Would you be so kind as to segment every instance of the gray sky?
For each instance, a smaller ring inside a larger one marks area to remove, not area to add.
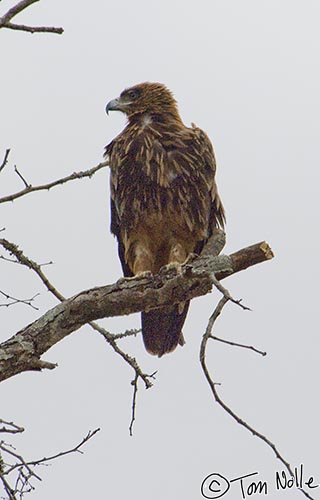
[[[12,169],[15,163],[29,182],[35,185],[93,166],[101,160],[104,146],[124,127],[125,119],[119,114],[104,115],[105,104],[130,85],[146,80],[163,82],[174,92],[185,123],[194,122],[208,133],[214,145],[218,164],[217,182],[227,213],[227,253],[267,239],[277,258],[227,280],[225,286],[254,310],[250,313],[228,304],[216,325],[215,335],[267,350],[266,359],[242,349],[211,343],[208,348],[208,363],[214,380],[221,383],[220,396],[245,420],[272,440],[292,466],[305,465],[306,481],[311,474],[320,485],[319,452],[319,331],[318,320],[319,242],[319,23],[320,7],[317,1],[232,0],[103,2],[70,2],[42,0],[16,19],[24,23],[64,26],[63,36],[0,31],[1,85],[0,157],[11,147],[10,164],[1,175],[0,194],[9,194],[23,187]],[[75,445],[91,429],[101,426],[101,433],[85,447],[85,455],[68,456],[42,470],[43,481],[29,498],[52,500],[58,498],[132,498],[162,500],[201,499],[200,484],[209,473],[218,472],[230,479],[258,471],[260,480],[269,480],[269,498],[304,498],[298,491],[276,492],[274,474],[283,469],[269,448],[238,425],[214,403],[198,362],[201,336],[220,295],[216,292],[193,301],[184,329],[187,345],[158,361],[143,350],[141,338],[124,340],[122,344],[147,373],[159,370],[152,390],[139,389],[134,437],[129,436],[133,373],[90,328],[83,328],[51,349],[44,358],[60,365],[55,371],[20,375],[1,384],[1,417],[24,426],[27,432],[11,441],[29,458],[38,458]],[[26,254],[40,263],[54,261],[45,271],[62,294],[70,296],[85,288],[114,282],[121,274],[115,242],[109,233],[109,201],[108,172],[105,168],[89,180],[70,183],[46,193],[34,194],[1,207],[0,227],[6,226],[5,237],[19,244]],[[40,291],[38,312],[22,306],[1,309],[3,340],[56,304],[30,271],[0,261],[1,289],[27,297]],[[112,333],[139,326],[139,316],[100,321]],[[225,499],[242,499],[239,486],[233,485]],[[2,0],[0,16],[13,2]],[[320,488],[313,491],[313,498],[320,498]]]

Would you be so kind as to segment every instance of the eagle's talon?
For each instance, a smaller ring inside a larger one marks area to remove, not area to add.
[[[131,281],[135,279],[150,278],[153,276],[151,272],[152,271],[142,271],[144,272],[137,273],[137,274],[133,276],[129,276],[121,277],[117,282],[117,284],[122,284],[126,282]]]
[[[164,273],[164,274],[171,270],[174,270],[178,276],[179,273],[180,274],[182,274],[182,264],[178,262],[172,262],[162,267],[161,266],[160,272]]]
[[[133,277],[136,278],[140,278],[138,279],[147,278],[151,278],[153,275],[151,271],[143,271],[138,273]]]

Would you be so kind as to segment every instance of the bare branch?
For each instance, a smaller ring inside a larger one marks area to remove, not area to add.
[[[0,479],[8,496],[9,500],[17,500],[17,498],[21,499],[25,493],[29,492],[35,489],[31,482],[33,478],[41,481],[41,477],[35,472],[35,467],[52,461],[63,456],[73,453],[83,453],[81,449],[100,429],[98,428],[93,431],[89,431],[87,435],[81,440],[81,442],[72,448],[41,459],[28,461],[21,455],[15,451],[13,447],[1,441],[0,444]],[[9,484],[7,477],[15,478],[15,483],[14,487]],[[8,425],[16,425],[11,423]],[[4,456],[6,460],[3,459]]]
[[[89,431],[79,444],[72,448],[58,453],[54,455],[46,457],[44,457],[40,459],[27,462],[28,467],[29,466],[33,466],[45,463],[69,454],[76,453],[83,453],[81,449],[83,446],[85,444],[96,434],[100,431],[100,428],[98,428],[93,431]]]
[[[51,182],[46,184],[35,186],[30,185],[26,185],[24,189],[10,195],[5,196],[0,199],[0,203],[4,203],[9,202],[36,191],[49,190],[54,187],[67,183],[67,182],[87,177],[91,178],[97,171],[107,166],[109,162],[105,161],[90,169],[85,171],[75,172],[67,176]]]
[[[252,350],[257,353],[263,355],[261,356],[265,356],[268,354],[264,351],[262,351],[258,349],[253,346],[249,346],[247,345],[234,342],[223,339],[220,338],[212,335],[210,335],[210,339],[211,338],[222,343],[228,344],[229,345],[243,348],[247,349]]]
[[[30,189],[31,187],[32,186],[28,183],[27,182],[20,172],[16,166],[15,164],[14,169],[15,173],[17,174],[20,179],[21,179],[25,186],[25,189]]]
[[[7,475],[15,469],[22,466],[25,467],[30,477],[33,476],[37,478],[38,480],[42,480],[41,479],[30,467],[25,461],[23,457],[13,450],[13,446],[7,445],[2,441],[0,443],[0,449],[3,453],[4,452],[18,460],[18,464],[16,464],[11,467],[7,467],[5,473],[3,473]]]
[[[55,288],[51,283],[43,272],[40,265],[26,256],[24,254],[22,250],[20,250],[16,244],[12,243],[5,239],[0,239],[0,243],[5,249],[9,254],[14,256],[16,260],[9,259],[10,261],[18,263],[27,267],[35,272],[38,276],[44,285],[59,301],[66,300]],[[8,259],[2,256],[3,259],[8,260]]]
[[[194,260],[183,265],[180,273],[175,269],[163,268],[157,276],[139,277],[129,280],[121,279],[116,283],[84,291],[66,300],[50,285],[41,271],[36,271],[42,280],[55,296],[64,301],[46,313],[32,324],[27,326],[11,338],[0,345],[0,381],[24,371],[54,368],[54,364],[41,361],[41,356],[51,347],[65,337],[85,324],[103,318],[129,314],[156,307],[182,302],[207,293],[211,291],[213,283],[213,272],[217,278],[230,275],[242,269],[271,258],[272,254],[270,249],[266,243],[262,242],[237,252],[234,266],[233,256],[222,255],[217,257],[207,256],[201,256]],[[118,354],[136,371],[138,366],[135,360],[121,350],[112,335],[95,325],[95,329],[99,331]],[[0,244],[10,252],[22,262],[26,258],[17,246],[4,239],[0,239]],[[140,369],[139,375],[144,381],[147,387],[149,383]],[[246,259],[255,254],[255,258],[251,262]],[[30,258],[24,264],[30,267]],[[31,267],[36,269],[36,265]]]
[[[14,422],[8,422],[2,419],[0,419],[0,424],[2,424],[2,427],[0,427],[0,433],[9,433],[13,434],[20,433],[24,432],[24,428],[15,424]]]
[[[151,377],[143,373],[135,359],[131,357],[118,347],[116,340],[122,337],[131,335],[135,330],[128,331],[123,334],[113,335],[103,328],[94,322],[89,322],[90,326],[95,330],[99,332],[115,351],[118,354],[134,369],[136,376],[141,378],[144,381],[146,388],[153,386],[149,379]],[[42,271],[40,266],[35,262],[27,257],[16,245],[5,240],[1,240],[0,242],[10,254],[14,255],[19,263],[33,270],[38,276],[44,285],[59,301],[63,302],[65,299],[61,293],[55,288]],[[48,369],[57,366],[55,365],[49,364]]]
[[[18,14],[28,7],[34,3],[38,2],[40,0],[23,0],[19,2],[16,5],[9,9],[5,15],[1,18],[5,21],[3,22],[7,22],[9,21]]]
[[[236,414],[220,397],[217,391],[216,387],[218,384],[214,382],[206,365],[206,351],[208,339],[213,337],[211,332],[215,322],[221,313],[223,308],[230,299],[224,295],[220,300],[216,308],[210,318],[200,346],[200,362],[206,379],[209,385],[215,400],[235,421],[268,445],[273,451],[276,456],[286,468],[293,478],[294,474],[290,465],[281,454],[275,444],[268,439],[265,435],[259,432]],[[303,489],[298,488],[304,495],[311,500],[315,500]]]
[[[8,10],[6,14],[0,18],[0,28],[6,28],[14,30],[18,30],[32,33],[41,32],[61,34],[63,33],[63,28],[59,27],[60,28],[54,27],[34,27],[28,26],[21,24],[15,24],[10,21],[18,14],[34,3],[38,2],[40,0],[22,0],[14,6]]]
[[[0,172],[4,169],[8,161],[8,158],[10,153],[10,149],[7,149],[5,153],[4,158],[1,165],[0,166]]]
[[[213,273],[212,278],[212,280],[214,285],[224,296],[226,298],[240,307],[244,310],[248,310],[251,311],[251,309],[249,307],[245,306],[241,303],[242,299],[234,299],[231,295],[229,291],[225,288],[215,276]]]
[[[117,334],[112,334],[112,338],[115,340],[121,339],[124,338],[131,336],[135,336],[139,333],[141,332],[141,328],[139,329],[133,329],[127,330],[121,333]]]
[[[1,22],[1,18],[0,21],[0,28],[5,28],[17,31],[22,31],[32,33],[48,33],[61,34],[64,32],[63,28],[59,27],[52,27],[38,26],[40,27],[29,26],[22,24],[17,24],[9,22],[5,24]]]
[[[5,478],[1,473],[1,470],[0,472],[0,478],[3,484],[5,491],[6,492],[8,496],[8,500],[17,500],[17,498],[14,491],[8,483]]]
[[[136,411],[136,400],[138,388],[138,377],[137,373],[133,381],[132,379],[131,385],[132,383],[134,390],[133,388],[132,407],[132,415],[129,427],[129,433],[131,437],[133,434],[133,427],[135,419]]]
[[[108,332],[102,327],[96,323],[90,321],[89,324],[92,328],[100,333],[107,342],[111,345],[115,352],[121,356],[134,370],[136,375],[142,379],[145,384],[146,389],[152,387],[152,383],[149,379],[155,377],[152,375],[148,375],[142,372],[142,371],[135,358],[133,358],[126,353],[121,349],[118,346],[112,334]]]
[[[29,299],[19,299],[12,296],[0,290],[0,295],[4,296],[7,301],[10,301],[1,305],[0,303],[0,307],[7,307],[18,304],[22,304],[27,305],[36,310],[38,310],[38,308],[31,303],[35,300],[34,299],[40,294],[38,293],[34,295],[34,296]]]

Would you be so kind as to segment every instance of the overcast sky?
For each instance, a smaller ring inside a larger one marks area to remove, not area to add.
[[[273,441],[293,467],[304,464],[306,481],[311,474],[320,485],[319,446],[319,211],[319,97],[320,3],[315,0],[268,0],[130,1],[88,2],[42,0],[15,20],[27,24],[64,26],[64,35],[31,34],[0,30],[1,76],[0,157],[11,147],[10,163],[0,177],[0,195],[10,194],[23,187],[13,168],[16,164],[29,183],[40,184],[100,163],[104,146],[122,130],[126,120],[119,113],[105,114],[105,104],[127,87],[146,80],[163,82],[174,92],[184,123],[194,122],[208,133],[215,148],[218,166],[217,182],[228,217],[226,254],[266,239],[273,249],[277,258],[230,278],[224,283],[235,297],[241,298],[254,312],[244,312],[229,303],[216,324],[215,335],[268,351],[265,359],[251,351],[211,342],[206,357],[214,380],[221,383],[219,394],[242,418]],[[141,338],[123,340],[121,346],[136,357],[145,373],[158,372],[152,389],[139,388],[134,436],[129,436],[133,373],[98,335],[85,326],[48,351],[43,358],[60,366],[51,372],[22,374],[1,384],[1,417],[26,427],[26,432],[11,440],[26,458],[39,458],[76,445],[89,430],[101,426],[101,432],[86,446],[84,455],[68,456],[41,470],[43,480],[29,497],[36,500],[107,498],[150,500],[201,500],[200,485],[206,476],[217,471],[229,480],[258,471],[257,479],[269,481],[268,499],[303,499],[297,489],[276,492],[274,475],[283,468],[268,447],[234,422],[213,400],[199,364],[199,345],[208,319],[220,296],[216,292],[193,301],[184,329],[187,344],[159,360],[144,352]],[[20,246],[28,256],[40,263],[54,262],[44,270],[61,293],[68,297],[87,288],[114,282],[121,274],[115,241],[109,232],[109,171],[103,168],[90,180],[78,181],[1,206],[0,227],[7,227],[2,235]],[[3,341],[57,303],[30,271],[0,260],[0,289],[26,298],[39,292],[37,312],[23,305],[0,309]],[[139,315],[100,321],[112,333],[139,326]],[[239,483],[233,483],[225,498],[232,500],[242,499]],[[0,4],[0,16],[15,2],[4,0]],[[320,487],[310,495],[320,500]]]

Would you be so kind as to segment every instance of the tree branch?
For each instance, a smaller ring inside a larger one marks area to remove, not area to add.
[[[229,256],[224,255],[218,256],[202,255],[183,265],[180,272],[172,268],[163,268],[157,276],[139,277],[132,279],[121,279],[116,283],[84,291],[64,301],[46,313],[37,320],[0,345],[0,380],[6,379],[18,373],[31,370],[51,369],[55,367],[54,363],[43,362],[40,358],[48,349],[68,335],[85,324],[98,319],[123,315],[181,302],[206,294],[210,292],[215,278],[221,279],[248,267],[272,258],[273,253],[265,241],[241,250]],[[0,244],[10,251],[10,243],[6,240],[0,238]]]
[[[37,466],[45,464],[63,456],[74,453],[83,453],[81,448],[94,436],[101,430],[98,428],[93,431],[89,431],[79,444],[70,449],[37,460],[27,461],[21,454],[17,453],[13,446],[2,441],[0,441],[0,479],[8,496],[9,500],[21,500],[25,494],[35,489],[32,483],[33,478],[41,481],[41,477],[35,472]],[[11,422],[9,425],[13,425],[18,429],[24,430]],[[7,478],[11,478],[11,482],[15,486],[11,486]]]
[[[221,313],[223,308],[227,302],[231,300],[228,293],[224,293],[217,306],[209,319],[208,324],[201,343],[200,350],[200,363],[206,379],[209,385],[215,400],[238,424],[242,426],[265,443],[272,449],[275,455],[286,468],[292,477],[294,477],[293,471],[289,463],[280,452],[275,444],[267,437],[246,422],[238,415],[223,401],[218,392],[216,387],[218,384],[213,381],[206,363],[206,349],[209,338],[214,338],[211,333],[215,322]],[[303,487],[298,489],[310,500],[314,500]],[[240,265],[241,259],[240,252],[237,252],[237,259]],[[272,250],[268,247],[268,252]],[[239,344],[231,344],[235,346]],[[246,252],[248,249],[244,249]],[[250,254],[250,251],[246,253]],[[245,347],[242,344],[241,347]]]
[[[6,28],[14,30],[18,30],[32,33],[41,32],[51,33],[62,34],[64,30],[60,27],[36,27],[28,26],[21,24],[15,24],[11,22],[11,19],[21,12],[34,3],[38,2],[40,0],[22,0],[14,6],[8,10],[6,14],[0,18],[0,28]]]
[[[28,185],[23,189],[15,193],[0,198],[0,203],[9,202],[26,195],[36,191],[47,190],[70,181],[80,179],[87,177],[91,178],[97,171],[107,166],[109,162],[105,161],[90,169],[85,171],[75,172],[67,176],[51,182],[46,184],[36,186]]]
[[[10,152],[10,148],[7,148],[3,160],[0,166],[0,172],[4,169],[8,161],[8,159]]]

